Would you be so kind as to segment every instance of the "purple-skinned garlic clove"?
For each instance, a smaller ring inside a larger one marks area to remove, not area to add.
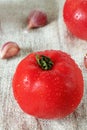
[[[19,53],[20,49],[20,48],[17,44],[17,43],[11,41],[9,42],[8,42],[4,44],[3,45],[0,50],[0,55],[1,59],[7,59],[17,55]]]
[[[84,57],[84,64],[87,69],[87,53]]]
[[[46,13],[43,12],[38,10],[33,10],[35,11],[30,12],[28,19],[28,24],[27,29],[36,28],[38,28],[46,25],[47,23],[47,17]]]

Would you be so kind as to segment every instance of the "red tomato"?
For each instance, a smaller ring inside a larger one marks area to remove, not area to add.
[[[20,106],[24,112],[25,112],[36,117],[43,118],[49,118],[47,119],[54,118],[62,118],[74,111],[80,102],[82,98],[83,94],[83,79],[81,71],[78,66],[71,57],[67,54],[61,51],[55,50],[48,50],[44,51],[36,52],[30,54],[20,62],[17,68],[13,78],[13,90],[14,96]]]
[[[66,0],[65,4],[64,5],[63,15],[64,19],[65,22],[67,27],[70,31],[70,32],[76,36],[81,39],[87,40],[87,0]]]

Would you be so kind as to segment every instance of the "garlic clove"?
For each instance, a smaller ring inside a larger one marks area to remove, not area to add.
[[[35,25],[31,22],[30,22],[27,27],[27,29],[35,28]]]
[[[46,13],[43,12],[39,10],[35,10],[33,11],[29,14],[28,21],[28,28],[27,26],[28,29],[41,27],[46,25],[47,23],[47,17]]]
[[[87,53],[84,57],[84,64],[87,69]]]
[[[9,41],[11,42],[8,42],[2,45],[4,46],[1,47],[0,54],[1,59],[7,59],[17,55],[19,53],[20,49],[18,45],[16,44],[18,43],[13,42]]]

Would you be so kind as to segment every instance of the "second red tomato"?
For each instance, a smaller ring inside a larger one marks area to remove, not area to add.
[[[65,4],[64,5],[63,15],[65,23],[66,23],[66,25],[70,32],[79,38],[85,40],[87,40],[87,0],[66,0]]]

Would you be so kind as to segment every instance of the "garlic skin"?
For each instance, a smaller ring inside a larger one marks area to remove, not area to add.
[[[13,42],[9,41],[11,42],[8,42],[2,45],[4,46],[1,47],[0,54],[1,59],[7,59],[17,55],[19,53],[20,49],[18,45],[16,44],[18,43]]]
[[[87,67],[87,53],[84,57],[84,63],[86,69]]]
[[[43,12],[39,10],[34,10],[32,11],[31,11],[28,17],[28,25],[27,29],[36,28],[38,28],[46,25],[47,23],[47,17],[46,13]]]

